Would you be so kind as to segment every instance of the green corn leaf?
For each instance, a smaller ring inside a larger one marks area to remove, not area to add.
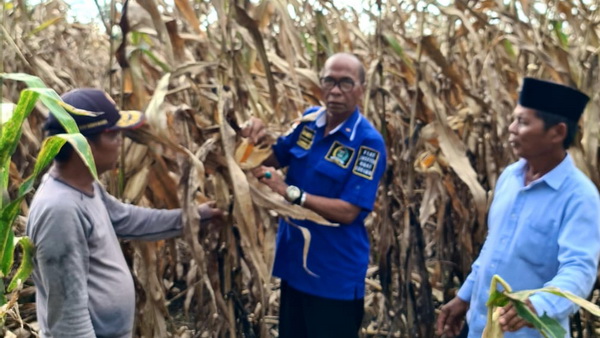
[[[557,37],[560,43],[561,47],[566,48],[564,49],[568,48],[568,39],[567,35],[563,32],[563,25],[562,21],[555,20],[551,20],[553,31]]]
[[[546,337],[564,337],[567,333],[557,320],[551,318],[545,314],[539,316],[533,311],[529,307],[526,303],[530,296],[536,293],[543,292],[566,298],[583,308],[592,314],[600,317],[600,307],[586,300],[567,291],[564,291],[554,287],[549,287],[532,290],[525,290],[516,292],[512,292],[510,286],[499,275],[494,275],[491,282],[489,297],[486,304],[488,308],[488,320],[486,326],[486,337],[493,338],[499,337],[495,329],[497,325],[497,318],[493,318],[494,311],[499,307],[504,307],[509,300],[516,309],[519,316],[531,323],[536,329]],[[498,283],[503,287],[504,291],[498,291]]]
[[[595,316],[600,317],[600,307],[597,305],[588,301],[585,299],[575,295],[567,291],[564,291],[557,288],[552,287],[548,287],[539,290],[539,292],[545,292],[560,296],[568,299],[579,306],[583,308]]]
[[[32,108],[38,97],[42,102],[59,121],[68,133],[78,133],[79,131],[75,122],[68,112],[81,115],[93,115],[93,114],[84,110],[77,109],[63,102],[59,95],[52,89],[46,87],[42,81],[38,77],[22,73],[0,73],[0,78],[9,79],[26,83],[29,88],[22,91],[21,96],[25,93],[35,92],[39,95],[33,103]],[[18,103],[13,116],[19,108],[19,103]],[[18,101],[21,102],[21,97]],[[29,111],[27,115],[31,112]]]
[[[33,244],[28,237],[16,237],[14,240],[14,244],[20,245],[22,250],[22,256],[21,263],[9,285],[7,291],[11,292],[26,280],[33,270],[33,261],[32,257],[35,249]]]
[[[507,39],[504,39],[502,43],[507,54],[512,58],[516,58],[516,52],[515,52],[513,44]]]
[[[14,112],[15,106],[13,103],[0,103],[0,126],[2,126],[5,122],[9,120]]]
[[[17,81],[25,82],[29,88],[47,88],[43,82],[39,77],[24,73],[0,73],[0,77],[6,79]]]
[[[53,160],[56,155],[61,149],[65,142],[69,142],[82,159],[84,163],[89,169],[95,179],[98,179],[92,152],[86,138],[82,134],[76,133],[78,134],[59,134],[46,138],[43,143],[37,158],[33,173],[20,185],[17,198],[23,197],[33,189],[33,185],[36,179],[39,175]]]
[[[7,299],[5,294],[3,293],[5,292],[0,292],[0,307],[4,306],[7,302]],[[3,279],[1,277],[0,279],[0,290],[5,290],[4,283]],[[3,314],[0,310],[0,326],[4,325],[3,324],[4,318],[3,319]]]
[[[487,301],[486,306],[490,307],[488,306],[502,307],[508,304],[509,301],[507,296],[503,293],[499,291],[495,290],[492,292],[491,290],[489,297]]]
[[[75,121],[69,114],[65,108],[69,109],[73,113],[84,115],[86,115],[86,112],[82,110],[76,109],[64,103],[54,90],[46,88],[30,88],[29,90],[33,91],[39,94],[39,97],[42,102],[57,119],[68,133],[78,133],[79,130]]]
[[[19,199],[15,199],[4,208],[0,212],[0,237],[0,278],[6,277],[8,275],[13,262],[13,255],[14,245],[13,241],[14,237],[12,226],[20,210],[19,206],[23,198]],[[4,291],[0,290],[0,294]]]
[[[98,179],[96,168],[92,151],[87,140],[83,135],[78,133],[79,134],[59,134],[54,136],[63,139],[70,143],[79,155],[85,164],[89,169],[94,178]],[[54,154],[52,157],[56,156]]]
[[[147,56],[157,65],[162,69],[162,71],[167,73],[171,71],[170,67],[153,53],[152,51],[147,48],[140,48],[143,53]]]
[[[12,115],[8,121],[2,125],[0,137],[0,163],[4,165],[14,152],[17,146],[21,136],[21,127],[24,121],[29,115],[33,109],[38,98],[39,94],[35,93],[30,90],[22,90],[19,101]]]
[[[404,55],[404,51],[400,44],[394,37],[389,34],[384,34],[383,36],[384,38],[387,43],[397,55],[401,57]]]
[[[13,201],[0,211],[0,224],[6,225],[0,228],[0,247],[1,251],[0,262],[0,273],[6,276],[10,270],[13,262],[14,250],[12,224],[18,215],[20,208],[20,204],[28,193],[32,190],[35,180],[39,175],[51,162],[65,142],[69,142],[81,157],[93,176],[97,179],[97,174],[92,152],[86,139],[82,134],[60,134],[47,138],[43,143],[35,165],[33,174],[26,179],[19,189],[17,197]]]
[[[398,40],[389,34],[384,34],[383,36],[386,42],[392,49],[402,60],[404,64],[414,71],[414,66],[412,60],[405,55],[404,50],[398,41]]]
[[[566,333],[564,329],[557,320],[549,317],[545,314],[540,317],[531,310],[525,303],[518,301],[513,301],[513,305],[517,311],[518,315],[522,318],[526,320],[534,326],[540,332],[547,337],[552,338],[564,338]]]
[[[8,188],[9,178],[10,164],[11,160],[10,157],[6,159],[5,163],[0,164],[0,193],[2,194],[0,197],[0,209],[5,205],[10,202],[10,197],[8,194]]]

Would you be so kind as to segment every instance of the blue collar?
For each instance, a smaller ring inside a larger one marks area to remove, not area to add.
[[[352,142],[356,136],[356,132],[359,125],[362,119],[358,106],[354,111],[345,121],[338,125],[335,129],[329,133],[332,134],[339,132],[346,136]],[[315,125],[317,128],[321,128],[325,126],[326,122],[326,110],[323,110],[317,117],[315,121]]]

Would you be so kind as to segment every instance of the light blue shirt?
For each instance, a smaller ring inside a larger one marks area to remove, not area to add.
[[[470,337],[481,337],[487,318],[487,302],[491,278],[495,273],[507,281],[515,291],[553,286],[573,293],[581,297],[587,297],[591,291],[596,278],[598,261],[600,253],[600,197],[594,184],[575,166],[571,157],[567,155],[561,163],[542,177],[525,186],[526,161],[522,159],[506,168],[497,182],[493,200],[488,216],[489,233],[480,254],[472,266],[472,271],[459,291],[458,296],[471,304],[467,317]],[[546,313],[550,317],[557,319],[568,333],[568,316],[578,309],[573,303],[563,298],[545,293],[538,293],[529,298],[538,314]],[[513,333],[507,333],[504,337],[540,337],[533,329],[525,328]]]

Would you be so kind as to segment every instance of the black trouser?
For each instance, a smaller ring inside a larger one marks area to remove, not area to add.
[[[455,338],[467,338],[468,336],[469,330],[468,325],[465,320],[465,322],[461,331],[457,337]]]
[[[357,338],[362,322],[364,311],[364,299],[350,300],[337,300],[324,298],[307,294],[292,288],[282,280],[281,285],[281,293],[279,323],[279,338]]]

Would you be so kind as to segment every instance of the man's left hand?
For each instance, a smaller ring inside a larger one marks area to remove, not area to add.
[[[532,327],[532,325],[524,319],[518,315],[516,308],[514,307],[512,303],[510,303],[503,307],[500,311],[499,323],[503,332],[514,332],[519,330],[524,327]],[[526,305],[535,313],[537,313],[531,302],[527,298]]]
[[[286,195],[286,190],[288,185],[285,182],[282,176],[278,173],[276,169],[272,167],[262,166],[252,169],[252,174],[259,179],[260,182],[265,184],[269,187],[275,192],[285,197]]]
[[[199,208],[198,208],[201,220],[202,221],[207,221],[213,218],[223,216],[224,212],[220,209],[216,207],[216,202],[212,201],[200,204]]]

